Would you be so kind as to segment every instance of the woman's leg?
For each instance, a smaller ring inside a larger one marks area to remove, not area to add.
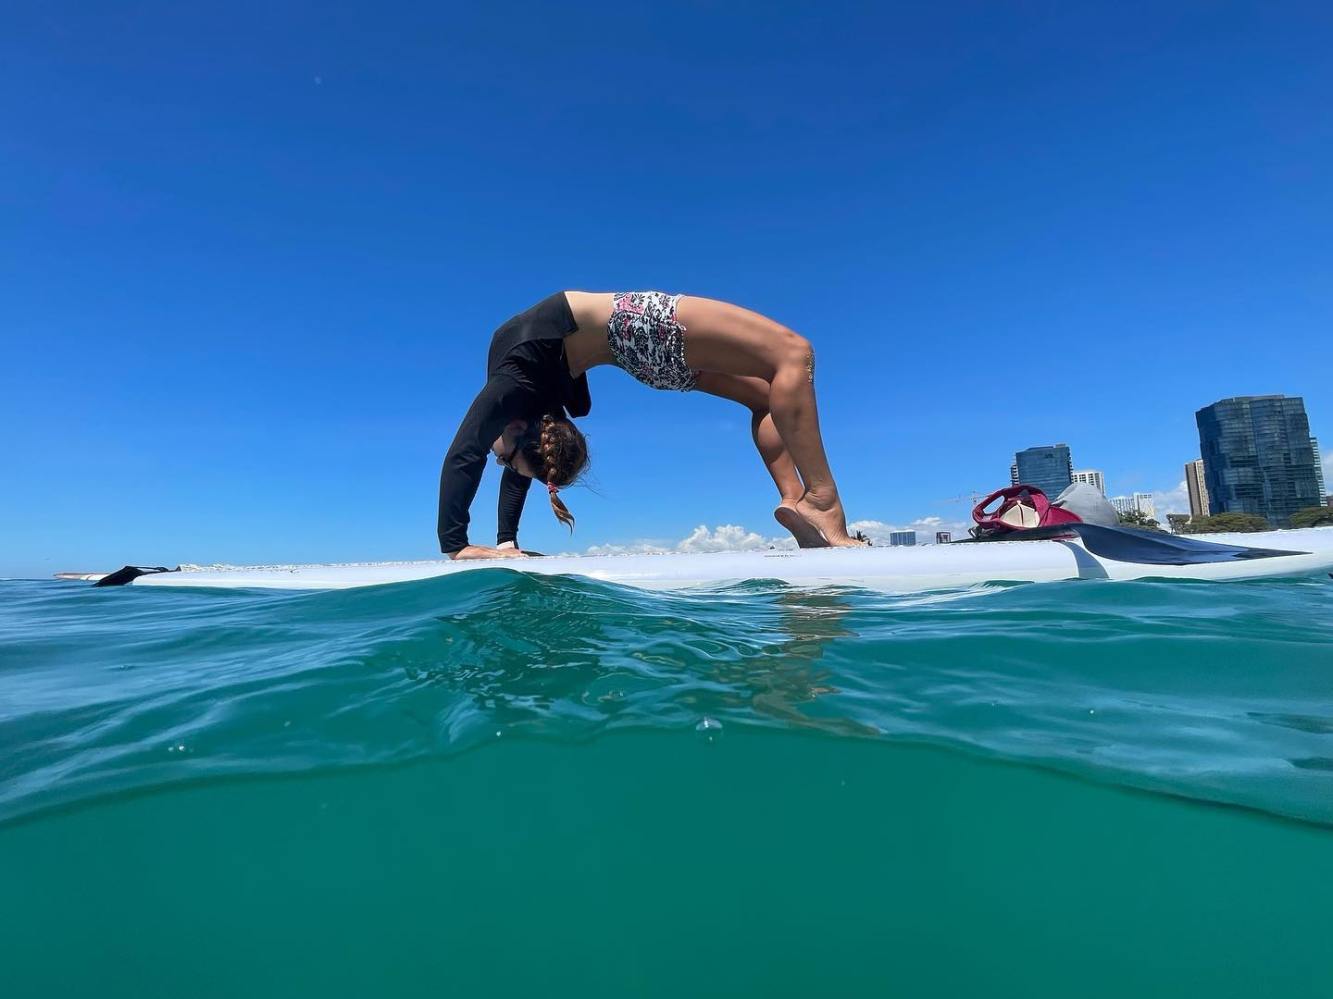
[[[702,371],[761,378],[769,383],[769,410],[776,429],[803,481],[804,492],[794,509],[820,531],[829,544],[839,547],[861,544],[848,535],[845,516],[820,435],[813,382],[814,356],[809,340],[759,314],[727,303],[690,296],[680,297],[676,317],[685,328],[685,358],[691,368]]]
[[[805,491],[797,470],[773,421],[769,408],[769,383],[761,378],[740,376],[704,371],[698,376],[697,389],[742,404],[751,411],[751,433],[756,447],[780,494],[781,502],[774,512],[775,519],[794,536],[800,547],[826,547],[827,543],[816,529],[798,513],[796,508]]]

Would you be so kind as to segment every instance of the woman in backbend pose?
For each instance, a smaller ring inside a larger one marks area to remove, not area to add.
[[[558,520],[572,526],[573,518],[556,493],[577,478],[587,463],[586,442],[568,416],[585,416],[591,406],[585,371],[598,365],[615,364],[651,387],[684,391],[696,389],[741,403],[752,411],[752,437],[782,499],[773,515],[802,547],[853,546],[863,542],[848,535],[844,512],[820,437],[814,389],[814,353],[808,340],[762,315],[720,301],[655,292],[597,293],[558,292],[500,326],[493,337],[488,358],[488,381],[469,409],[445,459],[441,473],[438,533],[442,552],[459,559],[522,555],[516,544],[518,522],[531,480],[543,482]],[[503,467],[496,548],[468,543],[469,508],[477,490],[489,451]]]

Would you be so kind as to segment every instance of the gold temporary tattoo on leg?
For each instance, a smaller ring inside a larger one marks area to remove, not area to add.
[[[813,383],[814,378],[815,356],[813,351],[810,351],[808,355],[806,364],[808,379],[810,383]]]

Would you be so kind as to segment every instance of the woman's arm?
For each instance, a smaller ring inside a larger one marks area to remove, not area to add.
[[[518,527],[528,492],[533,480],[516,472],[510,468],[506,468],[502,477],[499,493],[497,523],[497,544],[503,546],[508,542],[516,545]]]
[[[512,413],[522,410],[521,388],[512,378],[502,373],[491,377],[471,405],[458,430],[441,468],[437,530],[441,551],[454,557],[468,546],[467,529],[470,519],[469,508],[478,488],[492,444],[500,436]]]

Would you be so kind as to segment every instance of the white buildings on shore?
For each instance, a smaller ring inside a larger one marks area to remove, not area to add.
[[[1136,492],[1130,495],[1111,497],[1110,502],[1117,512],[1122,514],[1136,512],[1150,519],[1156,519],[1155,503],[1150,493]]]
[[[1071,473],[1072,482],[1077,483],[1082,482],[1093,486],[1099,490],[1103,496],[1106,494],[1105,482],[1103,472],[1099,470],[1087,469],[1089,470],[1076,470]]]

